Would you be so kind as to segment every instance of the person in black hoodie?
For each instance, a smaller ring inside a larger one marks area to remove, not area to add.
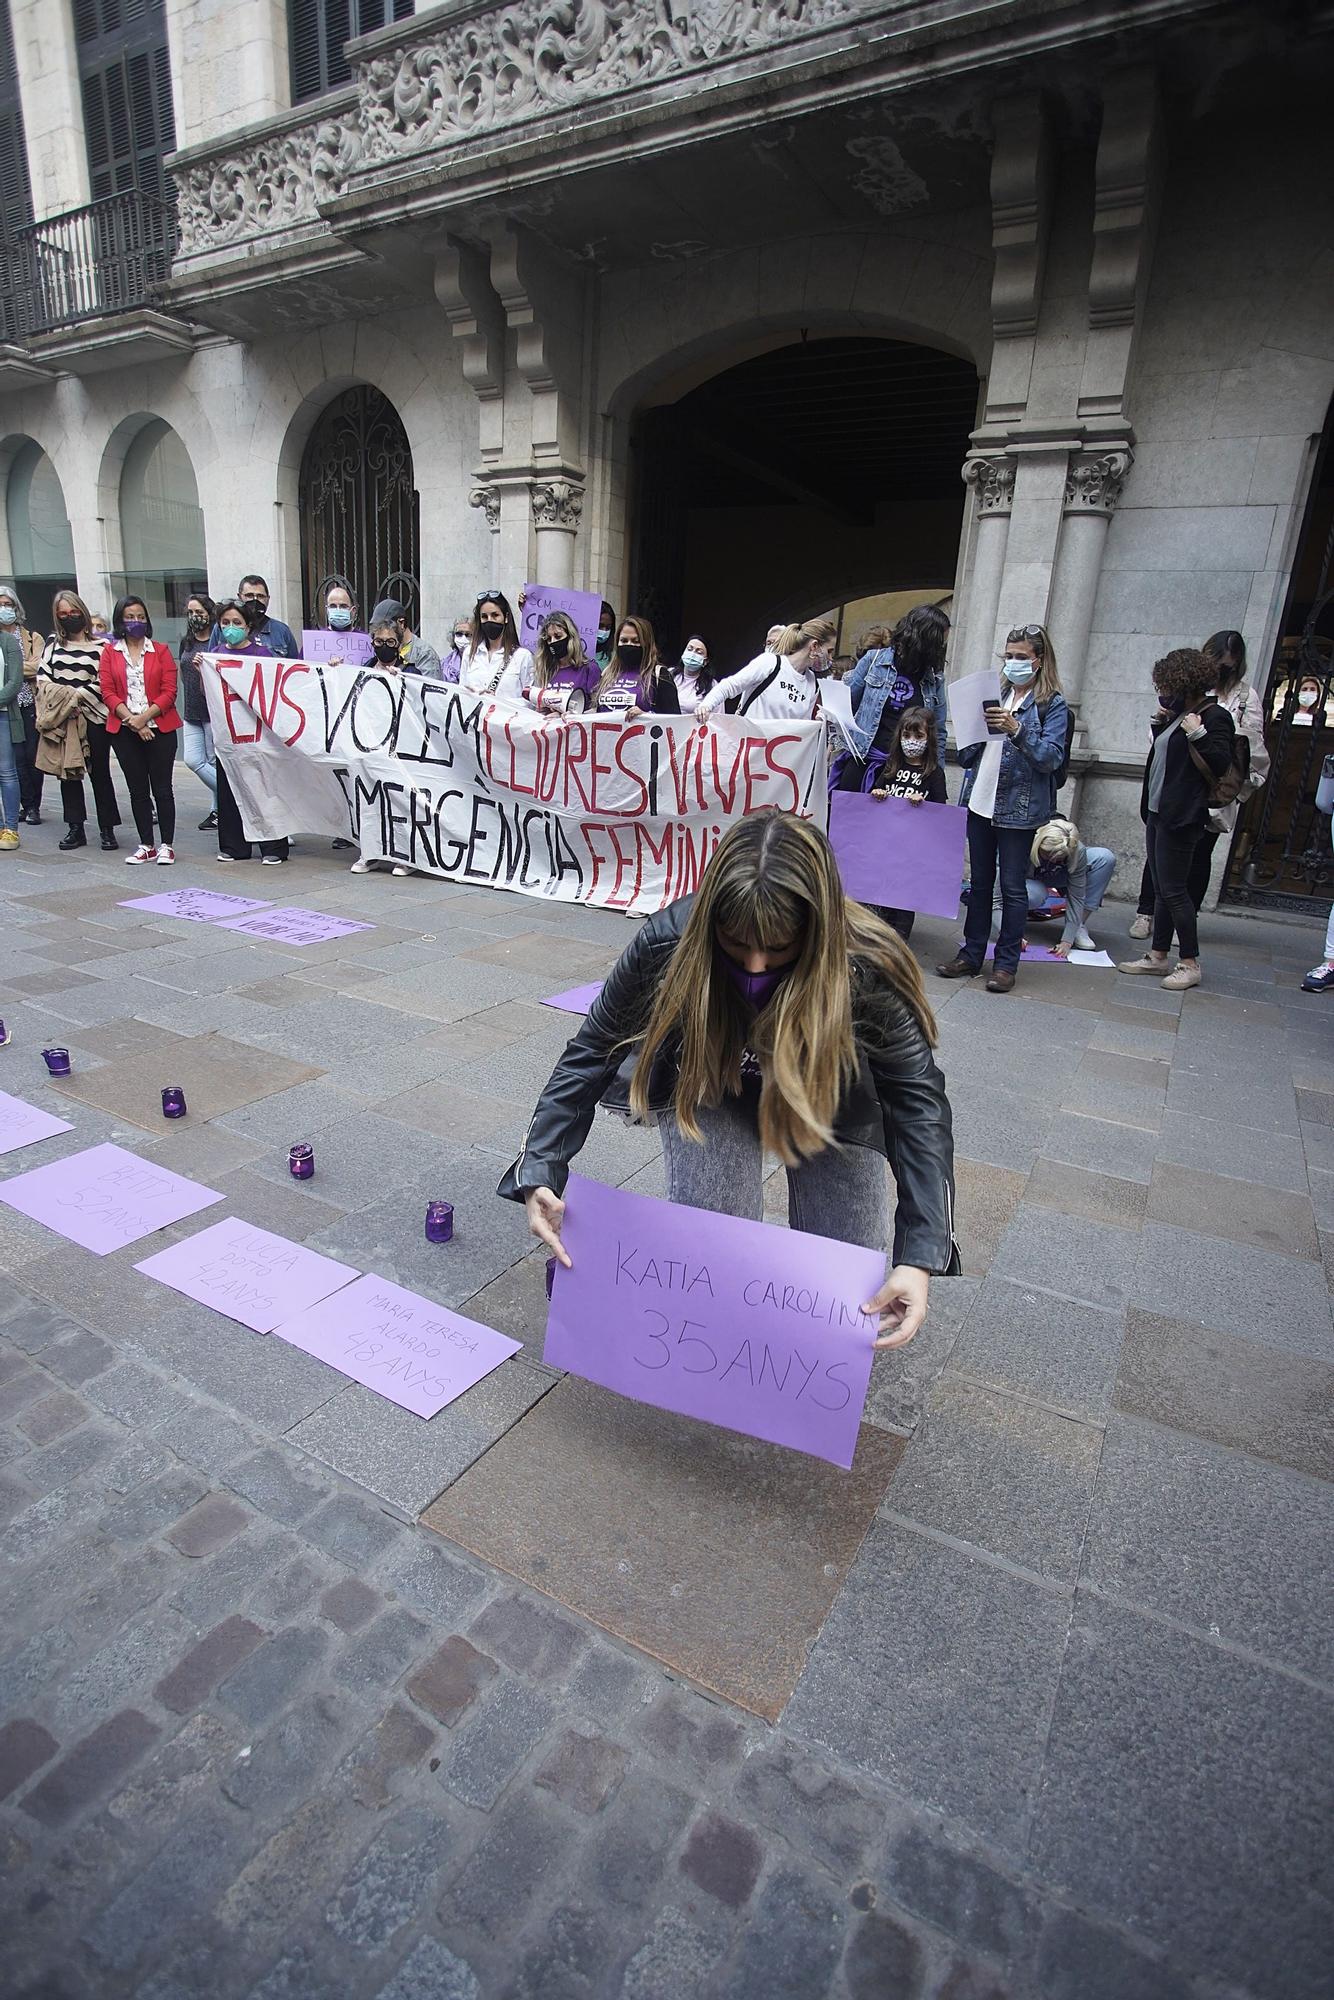
[[[1141,802],[1155,901],[1150,951],[1142,958],[1119,965],[1122,974],[1157,975],[1166,990],[1185,990],[1201,984],[1196,912],[1188,887],[1197,846],[1208,830],[1211,787],[1227,772],[1233,758],[1235,729],[1231,715],[1211,693],[1217,668],[1199,649],[1179,648],[1157,661],[1152,674],[1159,705],[1151,721],[1152,746],[1145,770]],[[1168,956],[1175,929],[1180,955],[1176,968],[1168,973]]]

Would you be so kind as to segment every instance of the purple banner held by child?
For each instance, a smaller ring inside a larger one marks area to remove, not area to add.
[[[967,817],[962,807],[925,803],[918,806],[900,798],[876,799],[867,794],[836,791],[830,795],[830,835],[846,894],[864,903],[949,918],[957,916],[960,900]]]
[[[773,1226],[678,1206],[571,1176],[562,1235],[573,1268],[555,1267],[544,1360],[632,1399],[808,1453],[846,1468],[852,1464],[869,1379],[875,1332],[860,1308],[879,1288],[885,1276],[885,1254]]]

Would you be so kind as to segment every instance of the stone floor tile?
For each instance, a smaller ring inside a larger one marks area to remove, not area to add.
[[[1147,1199],[1144,1188],[1136,1182],[1115,1175],[1041,1158],[1034,1167],[1025,1194],[1026,1203],[1065,1214],[1127,1227],[1135,1227],[1144,1217]]]
[[[1189,1319],[1213,1330],[1232,1333],[1290,1352],[1328,1361],[1332,1349],[1328,1282],[1320,1266],[1304,1260],[1230,1243],[1159,1223],[1146,1223],[1141,1233],[1139,1258],[1128,1303],[1152,1313],[1165,1301],[1189,1310]]]
[[[954,1119],[956,1152],[961,1158],[992,1168],[1026,1173],[1045,1141],[1056,1106],[1022,1090],[968,1084],[961,1088],[950,1086],[948,1068],[946,1072]]]
[[[927,1322],[906,1348],[880,1352],[873,1363],[864,1420],[909,1433],[920,1423],[932,1386],[949,1360],[978,1293],[979,1281],[972,1278],[932,1278]]]
[[[1114,1603],[1080,1592],[1034,1811],[1031,1863],[1056,1893],[1134,1931],[1214,1977],[1270,2000],[1319,2000],[1328,1987],[1328,1909],[1334,1897],[1334,1847],[1320,1835],[1331,1811],[1329,1759],[1312,1751],[1328,1744],[1334,1708],[1331,1698],[1294,1678]],[[1295,1842],[1304,1859],[1300,1870],[1290,1866]]]
[[[1071,1415],[1099,1423],[1106,1413],[1116,1374],[1123,1324],[1121,1312],[1101,1310],[993,1276],[983,1283],[950,1361],[955,1372],[993,1387],[1008,1390]]]
[[[1030,1284],[1111,1311],[1124,1304],[1134,1281],[1140,1249],[1139,1230],[1068,1215],[1055,1227],[1051,1213],[1023,1202],[1018,1209],[991,1265],[992,1274],[1018,1284]]]
[[[1027,1183],[1028,1165],[1021,1172],[976,1163],[956,1154],[956,1234],[960,1247],[964,1271],[973,1276],[985,1276],[1018,1208]]]
[[[888,1517],[931,1528],[1049,1577],[1073,1582],[1077,1576],[1102,1442],[1102,1431],[1075,1419],[973,1385],[947,1374],[937,1386],[925,1421],[908,1449],[881,1511]]]
[[[523,1343],[527,1360],[540,1363],[544,1346],[547,1315],[546,1278],[547,1252],[540,1246],[519,1259],[481,1289],[460,1303],[460,1309],[469,1317]]]
[[[321,1074],[317,1066],[272,1055],[220,1035],[206,1035],[178,1043],[171,1049],[172,1081],[183,1085],[190,1116],[202,1121]],[[162,1054],[156,1053],[124,1059],[96,1070],[78,1069],[58,1087],[62,1092],[156,1134],[161,1124]],[[313,1037],[305,1047],[321,1046]]]
[[[1257,1130],[1295,1136],[1298,1132],[1297,1094],[1289,1088],[1276,1088],[1264,1078],[1247,1079],[1236,1063],[1203,1064],[1189,1069],[1175,1063],[1167,1095],[1167,1109],[1190,1115],[1213,1117],[1221,1105],[1226,1105],[1228,1120]]]
[[[1148,1197],[1148,1215],[1152,1220],[1269,1251],[1319,1260],[1319,1249],[1311,1201],[1308,1194],[1276,1190],[1175,1163],[1157,1163]]]
[[[1254,1129],[1242,1123],[1174,1111],[1169,1107],[1162,1124],[1156,1158],[1163,1163],[1207,1170],[1211,1174],[1234,1178],[1245,1183],[1300,1193],[1306,1192],[1306,1164],[1301,1141],[1297,1136]]]
[[[917,1803],[952,1816],[994,1842],[1002,1853],[1017,1860],[1023,1853],[1030,1794],[1039,1774],[1051,1703],[1060,1673],[1070,1607],[1069,1592],[1043,1585],[893,1522],[875,1523],[818,1640],[784,1720],[795,1736],[824,1745],[856,1769],[873,1773]],[[867,1705],[867,1686],[893,1690],[893,1699]]]
[[[1063,1111],[1083,1113],[1124,1123],[1143,1131],[1156,1132],[1160,1129],[1164,1108],[1164,1092],[1159,1085],[1124,1081],[1087,1073],[1082,1068],[1073,1081],[1065,1087],[1058,1101]]]

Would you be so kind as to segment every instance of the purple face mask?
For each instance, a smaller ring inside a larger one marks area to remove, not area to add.
[[[759,973],[749,973],[725,953],[720,952],[719,956],[724,971],[743,998],[758,1010],[765,1006],[776,988],[787,976],[791,968],[784,967]]]
[[[146,638],[147,630],[147,620],[139,618],[125,618],[124,623],[124,631],[127,638],[132,640]]]

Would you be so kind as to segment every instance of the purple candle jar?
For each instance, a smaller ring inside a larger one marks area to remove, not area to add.
[[[299,1144],[291,1147],[289,1154],[289,1170],[293,1178],[306,1181],[314,1176],[314,1159],[313,1146],[309,1144]]]
[[[179,1086],[169,1086],[162,1089],[162,1110],[165,1118],[176,1119],[186,1115],[187,1107],[183,1088]]]
[[[0,1019],[0,1047],[7,1045],[11,1038],[10,1032],[6,1027],[4,1022]]]
[[[546,1259],[545,1272],[545,1290],[548,1301],[552,1301],[554,1281],[557,1268],[557,1260],[554,1256]]]
[[[64,1048],[55,1047],[42,1050],[43,1059],[51,1076],[65,1076],[70,1074],[71,1068],[69,1052]]]
[[[444,1243],[453,1239],[453,1206],[445,1201],[432,1201],[427,1204],[425,1220],[425,1235],[427,1242]]]

